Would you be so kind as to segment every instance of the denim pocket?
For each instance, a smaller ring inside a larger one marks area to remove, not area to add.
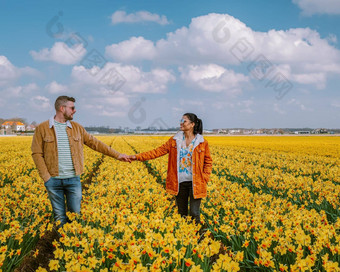
[[[51,178],[45,182],[44,185],[47,186],[53,184],[53,177],[49,177]]]
[[[80,182],[80,176],[76,176],[72,178],[70,178],[68,179],[68,183],[73,184],[79,184]]]

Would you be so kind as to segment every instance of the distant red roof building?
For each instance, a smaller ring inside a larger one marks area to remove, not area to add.
[[[15,121],[5,121],[2,125],[1,127],[6,129],[11,128],[13,128],[13,130],[20,131],[25,131],[25,124],[21,123],[23,122]]]

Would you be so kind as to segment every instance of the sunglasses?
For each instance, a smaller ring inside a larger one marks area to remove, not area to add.
[[[180,124],[184,124],[186,122],[191,120],[189,120],[181,119],[180,122]]]
[[[75,106],[70,107],[65,105],[64,107],[68,107],[69,108],[73,111],[75,110]]]

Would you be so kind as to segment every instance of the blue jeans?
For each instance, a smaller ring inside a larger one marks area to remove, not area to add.
[[[80,213],[80,209],[82,196],[82,189],[79,175],[75,177],[71,178],[62,179],[51,177],[45,184],[52,206],[54,214],[55,221],[60,221],[60,228],[69,221],[66,215],[65,199],[66,200],[67,210],[70,212]]]

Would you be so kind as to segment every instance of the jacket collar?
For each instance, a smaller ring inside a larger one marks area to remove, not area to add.
[[[181,141],[182,143],[184,132],[182,131],[177,132],[174,136],[175,141],[176,139],[177,146],[181,146]],[[198,146],[200,143],[204,142],[204,138],[203,137],[201,134],[197,134],[196,136],[196,140],[194,146],[194,148]]]
[[[52,128],[54,125],[54,117],[56,116],[51,116],[49,119],[49,128]],[[66,123],[68,127],[72,128],[72,125],[70,121],[68,120],[67,119]]]

